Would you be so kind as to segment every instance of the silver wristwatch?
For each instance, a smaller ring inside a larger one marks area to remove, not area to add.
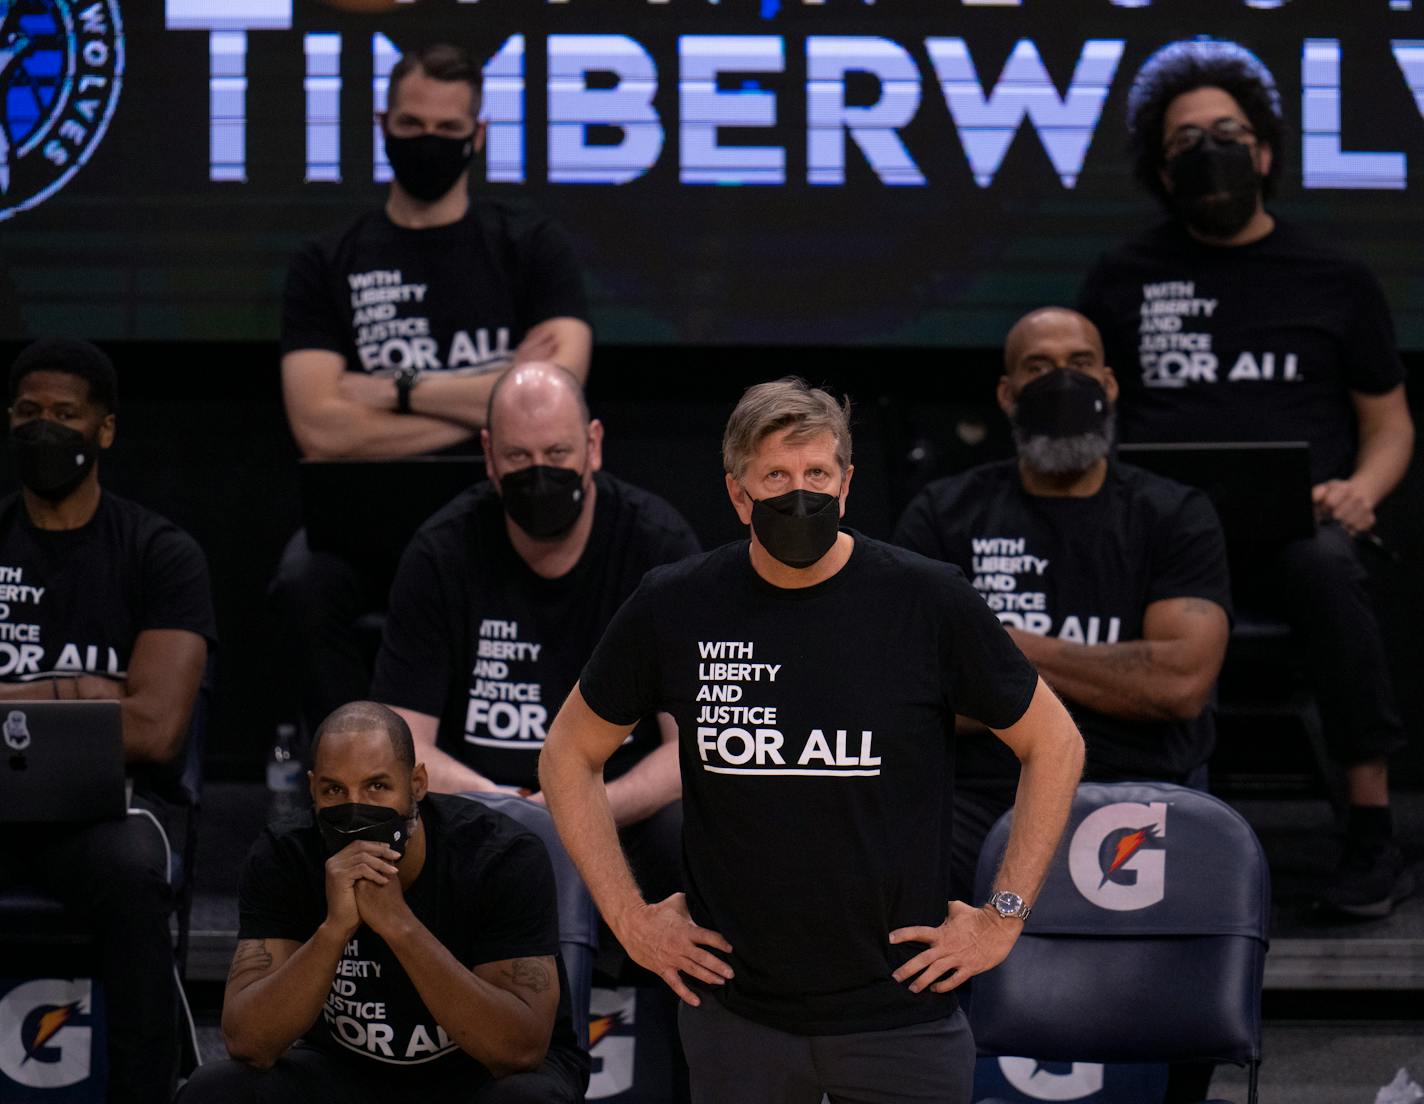
[[[1032,910],[1018,894],[1005,890],[994,892],[988,903],[1003,919],[1017,919],[1026,921]]]

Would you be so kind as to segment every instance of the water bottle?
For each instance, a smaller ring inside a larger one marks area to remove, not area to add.
[[[269,794],[269,823],[274,827],[288,827],[302,817],[308,807],[304,766],[296,753],[297,728],[294,724],[284,723],[277,726],[275,739],[266,767],[266,781]]]

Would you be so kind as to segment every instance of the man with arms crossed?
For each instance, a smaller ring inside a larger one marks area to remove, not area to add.
[[[437,1104],[537,1104],[582,1100],[588,1060],[575,1043],[559,958],[555,887],[543,842],[500,813],[465,799],[430,794],[407,727],[394,713],[372,702],[355,702],[339,708],[317,729],[310,782],[316,822],[262,835],[250,853],[241,881],[239,941],[224,996],[222,1030],[232,1061],[205,1064],[179,1095],[183,1104],[279,1104],[331,1099],[357,1104],[417,1099]]]
[[[1014,326],[1005,341],[1005,369],[998,386],[998,403],[1011,422],[1018,456],[931,483],[909,504],[896,529],[897,543],[962,569],[1015,641],[1072,711],[1086,742],[1085,776],[1092,781],[1157,780],[1203,787],[1215,728],[1209,705],[1228,639],[1230,596],[1224,539],[1214,511],[1203,493],[1122,463],[1110,455],[1117,384],[1093,324],[1076,312],[1051,306],[1029,313]],[[1012,805],[1019,766],[1007,749],[976,723],[964,722],[955,782],[954,885],[960,894],[971,891],[979,849],[994,821]]]
[[[479,120],[481,72],[476,60],[459,47],[441,43],[412,51],[398,60],[389,77],[388,109],[380,118],[393,177],[384,207],[366,212],[340,232],[308,242],[294,260],[284,295],[281,372],[288,421],[302,455],[312,458],[395,458],[436,452],[468,442],[482,428],[492,386],[509,366],[531,360],[553,361],[585,380],[592,342],[580,269],[564,233],[553,221],[525,204],[470,195],[469,165],[484,143],[485,124]],[[360,612],[383,606],[390,579],[373,579],[331,553],[313,553],[300,530],[287,547],[273,585],[274,604],[292,646],[286,669],[299,672],[304,713],[311,728],[335,706],[367,693],[369,666],[351,629]]]
[[[725,487],[751,538],[652,572],[614,619],[551,730],[540,766],[545,795],[566,842],[609,923],[634,958],[663,978],[682,997],[681,1030],[696,1102],[817,1101],[855,1089],[858,1100],[968,1101],[975,1049],[953,991],[965,978],[996,965],[1010,951],[1054,853],[1081,769],[1082,742],[1066,713],[958,570],[838,527],[852,476],[848,411],[825,392],[789,378],[750,388],[731,416],[724,439]],[[645,902],[620,852],[599,774],[637,717],[664,709],[679,722],[688,894]],[[948,787],[955,713],[973,715],[999,734],[1023,762],[1017,818],[993,902],[978,908],[949,899]]]

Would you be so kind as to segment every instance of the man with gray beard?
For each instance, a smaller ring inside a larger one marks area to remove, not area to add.
[[[1158,780],[1205,787],[1206,764],[1215,740],[1210,702],[1228,638],[1230,595],[1224,539],[1215,513],[1203,493],[1117,461],[1111,453],[1118,386],[1094,324],[1074,311],[1049,306],[1029,313],[1009,333],[996,397],[1012,426],[1018,458],[980,466],[929,485],[911,502],[896,528],[897,543],[960,567],[1023,651],[1068,707],[1085,738],[1087,781]],[[959,718],[952,881],[956,895],[969,899],[979,848],[992,823],[1013,804],[1018,765],[981,726]]]

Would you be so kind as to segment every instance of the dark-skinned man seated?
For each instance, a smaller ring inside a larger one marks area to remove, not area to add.
[[[147,1103],[168,1096],[177,1063],[176,991],[169,917],[172,908],[165,805],[160,795],[180,770],[189,724],[215,628],[206,561],[194,539],[159,516],[100,487],[98,457],[115,443],[118,377],[108,356],[87,341],[45,337],[22,350],[10,370],[9,443],[22,488],[0,500],[0,577],[10,593],[0,609],[0,701],[117,700],[121,706],[124,768],[132,783],[130,814],[122,820],[48,825],[0,855],[0,886],[22,881],[38,884],[65,903],[95,934],[107,1008],[109,1101]]]
[[[203,1066],[178,1097],[182,1104],[338,1100],[351,1104],[417,1099],[435,1104],[526,1104],[582,1100],[589,1062],[575,1041],[560,959],[553,873],[543,842],[504,815],[467,799],[428,793],[426,768],[417,761],[410,729],[399,716],[377,703],[357,702],[340,707],[322,723],[315,735],[310,783],[314,820],[260,836],[248,857],[239,888],[239,939],[225,993],[221,1028],[232,1060]]]

